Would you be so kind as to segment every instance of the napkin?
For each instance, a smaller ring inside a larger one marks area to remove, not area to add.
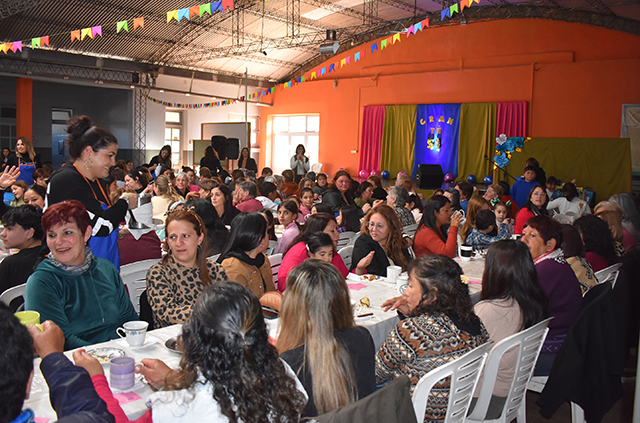
[[[149,228],[145,229],[133,229],[129,228],[129,232],[134,236],[135,240],[139,240],[141,236],[156,229],[152,221],[152,203],[148,203],[131,210],[133,213],[137,221],[144,224]],[[127,212],[125,216],[125,219],[128,225],[130,221],[130,214]]]
[[[352,284],[348,284],[348,287],[349,289],[357,291],[367,287],[367,286],[361,283],[356,283]]]

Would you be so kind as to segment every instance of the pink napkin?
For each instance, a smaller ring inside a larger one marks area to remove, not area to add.
[[[46,423],[51,420],[50,418],[42,417],[35,417],[34,419],[35,423]]]
[[[361,283],[355,283],[353,284],[348,284],[348,288],[352,290],[356,290],[357,291],[367,287],[367,286]]]
[[[470,280],[469,279],[468,284],[482,284],[482,282],[480,281]]]
[[[135,401],[136,401],[143,398],[137,394],[136,393],[131,391],[132,392],[125,392],[114,395],[114,398],[118,400],[119,404],[122,405]]]

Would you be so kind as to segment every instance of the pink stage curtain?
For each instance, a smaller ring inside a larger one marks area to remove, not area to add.
[[[376,106],[364,106],[363,119],[358,173],[364,169],[370,172],[374,170],[380,172],[380,157],[382,137],[385,114],[385,106],[380,105]]]
[[[528,115],[527,111],[528,103],[524,101],[519,101],[515,102],[497,102],[497,114],[496,137],[503,133],[508,137],[527,137],[527,123]]]

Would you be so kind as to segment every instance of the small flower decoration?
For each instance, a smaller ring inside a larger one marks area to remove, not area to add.
[[[500,145],[504,144],[507,140],[507,138],[505,134],[500,134],[500,136],[496,138],[496,141],[498,145]]]
[[[510,160],[506,157],[503,155],[497,155],[494,157],[494,161],[499,168],[503,168],[509,164],[510,162]]]

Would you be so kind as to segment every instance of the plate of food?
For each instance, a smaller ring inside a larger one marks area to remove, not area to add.
[[[381,279],[380,276],[375,275],[371,274],[364,274],[366,275],[361,275],[360,277],[362,281],[367,281],[371,282],[372,281],[376,281]]]
[[[97,348],[86,351],[86,353],[92,356],[97,359],[100,363],[105,364],[103,363],[108,363],[114,358],[124,357],[126,355],[124,350],[116,348]]]

